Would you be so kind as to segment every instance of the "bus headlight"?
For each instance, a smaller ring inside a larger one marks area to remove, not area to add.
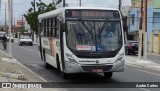
[[[119,62],[123,60],[124,54],[124,53],[120,54],[119,55],[119,56],[117,60],[115,61],[118,62]]]
[[[73,55],[71,55],[67,53],[66,54],[66,55],[70,62],[78,63],[76,61],[72,56]]]

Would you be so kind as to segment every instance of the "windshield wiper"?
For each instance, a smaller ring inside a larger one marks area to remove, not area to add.
[[[109,20],[107,19],[106,19],[104,24],[102,26],[100,30],[99,30],[100,32],[101,34],[107,24]]]
[[[89,28],[87,24],[86,25],[82,19],[80,19],[81,22],[85,29],[91,34],[92,34],[92,33]]]
[[[81,18],[80,20],[85,29],[92,35],[92,40],[94,44],[94,39],[93,38],[94,36],[92,30],[93,30],[91,25],[91,30],[87,24],[85,24],[85,23]]]

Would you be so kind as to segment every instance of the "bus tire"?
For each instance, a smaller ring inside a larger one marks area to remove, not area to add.
[[[113,72],[104,72],[104,77],[108,79],[112,78]]]
[[[57,67],[57,70],[60,71],[61,71],[60,68],[60,63],[58,54],[56,54]]]

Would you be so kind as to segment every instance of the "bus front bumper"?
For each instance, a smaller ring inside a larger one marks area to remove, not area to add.
[[[124,70],[124,60],[122,60],[117,62],[116,62],[112,64],[83,64],[73,63],[66,61],[65,64],[65,73],[95,73],[110,72],[123,72]],[[96,70],[98,71],[95,71]]]

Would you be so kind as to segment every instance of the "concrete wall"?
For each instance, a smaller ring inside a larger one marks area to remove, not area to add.
[[[148,37],[148,50],[149,52],[158,53],[160,54],[160,30],[158,34],[156,34],[153,32],[152,31],[152,36]]]

